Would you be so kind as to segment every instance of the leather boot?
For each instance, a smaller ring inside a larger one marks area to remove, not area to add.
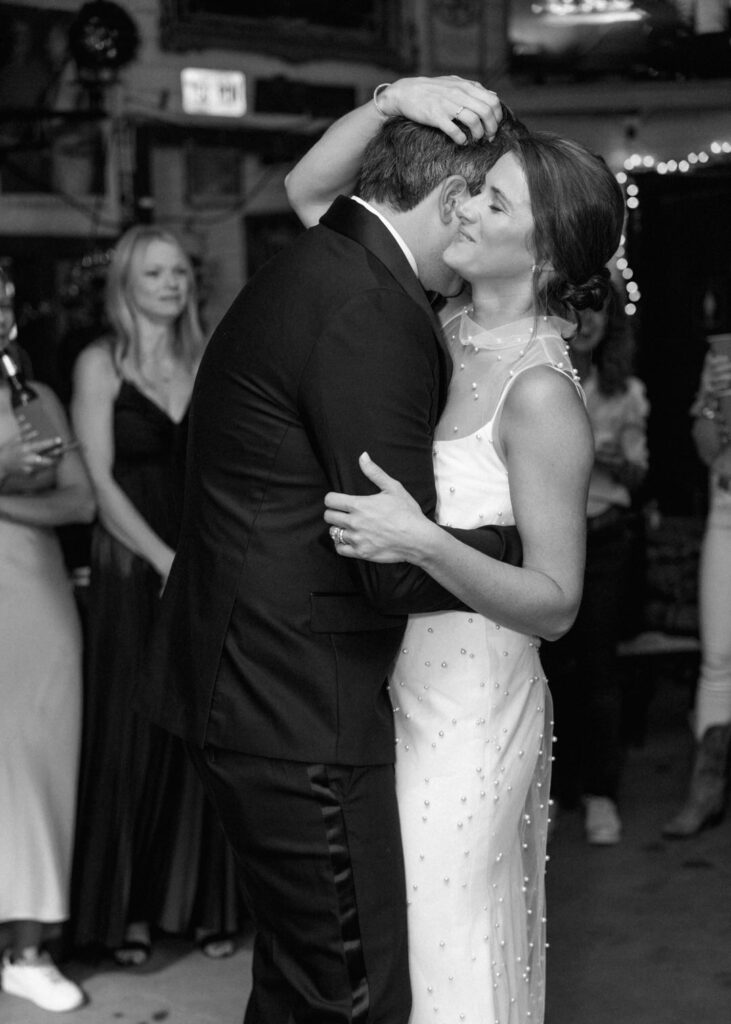
[[[697,746],[691,776],[689,793],[685,803],[678,813],[662,828],[662,834],[669,838],[684,838],[696,835],[702,828],[719,822],[724,811],[729,745],[731,741],[731,723],[708,727]]]

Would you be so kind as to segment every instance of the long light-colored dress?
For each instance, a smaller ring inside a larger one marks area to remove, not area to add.
[[[406,862],[411,977],[413,993],[412,1024],[541,1024],[543,1017],[545,965],[544,871],[551,758],[551,701],[539,660],[539,641],[467,611],[412,615],[390,680],[397,727],[397,786]],[[495,448],[496,422],[511,382],[528,368],[545,363],[575,379],[561,334],[569,326],[554,318],[527,319],[488,333],[471,320],[468,309],[447,324],[445,332],[456,364],[448,402],[433,449],[440,523],[463,528],[514,523],[506,468]]]
[[[0,678],[0,921],[31,920],[55,924],[68,918],[68,894],[70,878],[81,723],[81,641],[79,620],[55,530],[18,524],[0,517],[0,629],[2,637],[2,664]],[[6,387],[0,388],[0,442],[18,433]]]

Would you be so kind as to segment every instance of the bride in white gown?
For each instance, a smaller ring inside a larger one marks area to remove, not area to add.
[[[466,195],[456,210],[456,236],[444,254],[445,262],[471,284],[471,299],[445,320],[445,336],[454,367],[449,396],[433,445],[440,525],[468,528],[497,523],[518,525],[524,548],[523,568],[504,565],[472,551],[425,517],[403,488],[363,454],[360,467],[380,492],[369,497],[328,494],[326,515],[338,552],[345,557],[417,563],[460,598],[468,610],[411,616],[390,680],[398,743],[396,778],[405,854],[414,1024],[540,1024],[543,1018],[545,979],[544,869],[552,740],[550,696],[539,660],[539,637],[554,639],[569,628],[579,605],[583,572],[586,495],[592,459],[591,432],[564,341],[576,329],[573,309],[600,305],[608,286],[605,266],[619,243],[623,210],[621,191],[606,166],[581,147],[552,136],[509,131],[494,141],[500,155],[477,196]],[[401,80],[378,95],[382,108],[442,127],[432,105],[420,108],[415,98],[426,80]],[[331,176],[352,156],[341,133],[332,144],[325,135],[317,155]],[[355,125],[366,137],[368,112]]]
[[[458,612],[411,616],[391,678],[398,741],[396,777],[408,884],[410,956],[414,1021],[525,1022],[542,1020],[545,968],[543,865],[545,855],[551,756],[551,701],[539,660],[537,637],[502,625],[503,619]],[[515,520],[503,448],[501,418],[511,389],[530,368],[547,365],[572,378],[560,332],[569,326],[561,319],[524,319],[492,331],[480,327],[469,308],[446,324],[445,332],[458,369],[434,450],[439,522],[470,529],[485,523],[512,524]],[[574,386],[548,382],[556,397]],[[572,420],[572,395],[563,395]],[[480,424],[470,431],[478,406]],[[454,433],[452,422],[468,424]]]

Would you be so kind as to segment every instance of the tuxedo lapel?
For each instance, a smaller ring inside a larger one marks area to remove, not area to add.
[[[441,327],[427,296],[404,253],[396,240],[380,219],[360,204],[342,195],[337,197],[331,206],[321,219],[321,223],[328,228],[346,236],[368,249],[389,271],[402,288],[429,316],[437,343],[441,364],[439,387],[439,411],[443,409],[452,369],[452,361],[446,347]]]

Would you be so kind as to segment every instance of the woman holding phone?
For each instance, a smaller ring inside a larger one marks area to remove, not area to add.
[[[53,437],[26,441],[13,409],[6,373],[0,378],[0,626],[3,632],[3,670],[0,676],[0,935],[3,949],[0,984],[4,992],[26,999],[48,1011],[72,1011],[84,1002],[83,990],[60,972],[43,946],[69,916],[69,898],[81,721],[81,640],[79,622],[54,526],[92,520],[94,512],[93,493],[61,405],[50,389],[33,381],[43,413],[53,431]],[[12,281],[0,270],[0,350],[11,349],[14,320]]]

